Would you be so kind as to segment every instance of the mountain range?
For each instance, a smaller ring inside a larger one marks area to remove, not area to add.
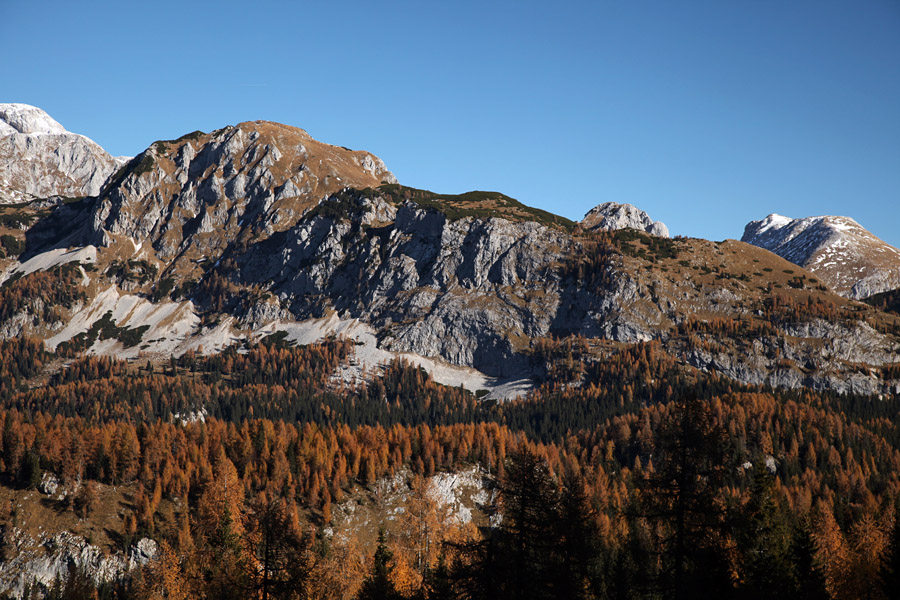
[[[128,157],[113,157],[87,137],[69,132],[45,112],[35,107],[23,104],[0,104],[0,204],[19,203],[52,196],[80,197],[98,194],[108,176],[126,161]]]
[[[578,223],[525,205],[496,191],[448,195],[402,186],[375,155],[318,142],[301,129],[261,120],[155,143],[132,159],[115,160],[86,138],[69,133],[39,108],[0,104],[2,175],[7,205],[0,207],[5,259],[0,264],[5,297],[0,315],[0,337],[40,337],[50,349],[157,359],[192,351],[212,352],[275,335],[300,345],[335,334],[357,341],[355,367],[344,376],[354,379],[398,355],[426,368],[439,381],[505,397],[519,394],[540,380],[548,365],[535,349],[541,339],[577,336],[592,340],[590,355],[598,359],[617,345],[656,341],[686,366],[717,371],[740,382],[866,393],[892,393],[900,384],[883,374],[898,360],[900,319],[853,300],[896,285],[898,253],[847,218],[825,217],[793,221],[776,215],[748,225],[742,242],[668,237],[667,228],[630,204],[603,203]]]

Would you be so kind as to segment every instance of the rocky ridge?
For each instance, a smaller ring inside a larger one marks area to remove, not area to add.
[[[97,195],[108,177],[122,164],[122,160],[113,157],[87,137],[69,132],[45,112],[35,107],[23,104],[0,104],[0,204],[20,203],[53,196],[78,197]]]
[[[793,219],[776,214],[772,214],[761,220],[748,223],[741,240],[766,249],[817,274],[836,292],[847,297],[858,299],[866,298],[878,293],[900,288],[900,250],[879,239],[849,217],[831,216],[821,216]]]

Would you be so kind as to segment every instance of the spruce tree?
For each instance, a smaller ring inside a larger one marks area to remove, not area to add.
[[[791,551],[791,561],[794,569],[796,600],[828,600],[830,597],[826,589],[825,579],[815,557],[816,553],[816,547],[808,515],[797,520],[793,525]]]
[[[400,596],[391,579],[393,568],[390,563],[394,555],[387,549],[385,531],[383,527],[379,530],[377,547],[374,556],[374,561],[372,569],[363,583],[361,588],[356,596],[357,600],[399,600]]]
[[[671,416],[661,427],[656,436],[654,462],[657,468],[640,482],[643,514],[658,533],[655,550],[661,568],[654,580],[663,598],[677,600],[728,595],[732,592],[725,550],[726,511],[721,502],[721,492],[726,472],[734,468],[729,463],[728,438],[722,426],[716,423],[710,404],[704,400],[691,398],[674,402]]]
[[[763,460],[757,460],[751,472],[752,477],[749,497],[742,511],[742,518],[737,537],[741,552],[744,575],[742,583],[742,597],[752,598],[765,597],[774,599],[796,597],[794,586],[795,580],[791,549],[791,531],[785,514],[775,496],[774,475],[770,473]]]
[[[559,593],[554,589],[560,564],[559,555],[559,541],[557,536],[559,493],[546,465],[538,456],[526,447],[511,456],[506,467],[506,476],[501,486],[502,510],[501,526],[497,532],[498,542],[497,555],[501,588],[504,597],[517,598],[557,598]]]
[[[572,469],[568,469],[565,475],[556,524],[556,537],[559,541],[559,566],[553,574],[555,579],[554,586],[559,597],[575,599],[589,598],[603,585],[599,578],[599,534],[583,479]]]

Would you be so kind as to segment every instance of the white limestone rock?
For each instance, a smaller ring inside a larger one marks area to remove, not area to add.
[[[10,538],[15,550],[11,558],[0,563],[0,594],[8,594],[14,598],[22,598],[26,585],[37,586],[38,590],[47,591],[56,581],[65,581],[71,567],[87,573],[95,584],[120,580],[132,570],[145,564],[157,556],[158,548],[156,542],[147,538],[141,539],[130,548],[128,554],[107,554],[81,536],[66,531],[55,534],[46,533],[37,539],[13,527]]]
[[[594,230],[604,230],[608,231],[629,228],[641,231],[661,237],[669,237],[668,228],[661,222],[653,221],[647,213],[630,204],[623,204],[612,202],[606,202],[595,207],[587,213],[581,223],[585,229]]]

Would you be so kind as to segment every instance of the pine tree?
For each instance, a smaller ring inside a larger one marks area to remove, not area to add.
[[[738,533],[738,542],[742,556],[742,564],[744,575],[742,583],[742,595],[749,598],[765,597],[775,599],[796,597],[791,549],[791,534],[786,517],[775,496],[774,477],[762,460],[757,460],[752,470],[749,498],[742,512],[741,526]]]
[[[590,597],[601,585],[599,579],[599,545],[600,535],[595,521],[583,478],[573,470],[569,468],[564,479],[558,514],[555,525],[556,536],[559,541],[559,566],[554,573],[556,593],[561,597],[575,600]]]
[[[525,447],[511,456],[507,463],[505,479],[501,487],[502,509],[503,518],[497,536],[498,577],[505,597],[557,598],[557,591],[553,589],[557,580],[554,576],[559,568],[559,543],[556,530],[559,501],[559,493],[546,465],[535,453]]]
[[[385,531],[383,527],[379,530],[378,542],[371,571],[363,583],[356,597],[357,600],[400,600],[400,597],[391,579],[392,571],[391,561],[393,557],[392,553],[387,548]]]
[[[271,598],[288,599],[300,594],[306,585],[311,567],[308,555],[308,544],[288,514],[288,508],[283,501],[263,497],[255,502],[251,513],[245,538],[250,546],[248,554],[254,557],[256,561],[248,561],[250,568],[246,578],[254,594],[263,600],[267,600]]]
[[[825,580],[820,567],[816,561],[816,545],[813,536],[809,516],[804,516],[796,521],[793,527],[791,550],[791,560],[794,570],[797,600],[826,600],[830,598],[825,586]]]
[[[725,473],[730,469],[727,436],[722,427],[715,422],[711,405],[707,401],[692,398],[673,402],[672,413],[659,429],[655,441],[655,470],[640,481],[643,514],[657,531],[656,553],[662,568],[656,577],[656,583],[664,598],[678,600],[729,594],[731,590],[723,538],[726,514],[720,499]]]
[[[431,573],[426,589],[426,597],[430,600],[456,600],[459,596],[455,593],[451,576],[451,571],[446,562],[446,555],[442,552],[439,557],[437,566]]]

